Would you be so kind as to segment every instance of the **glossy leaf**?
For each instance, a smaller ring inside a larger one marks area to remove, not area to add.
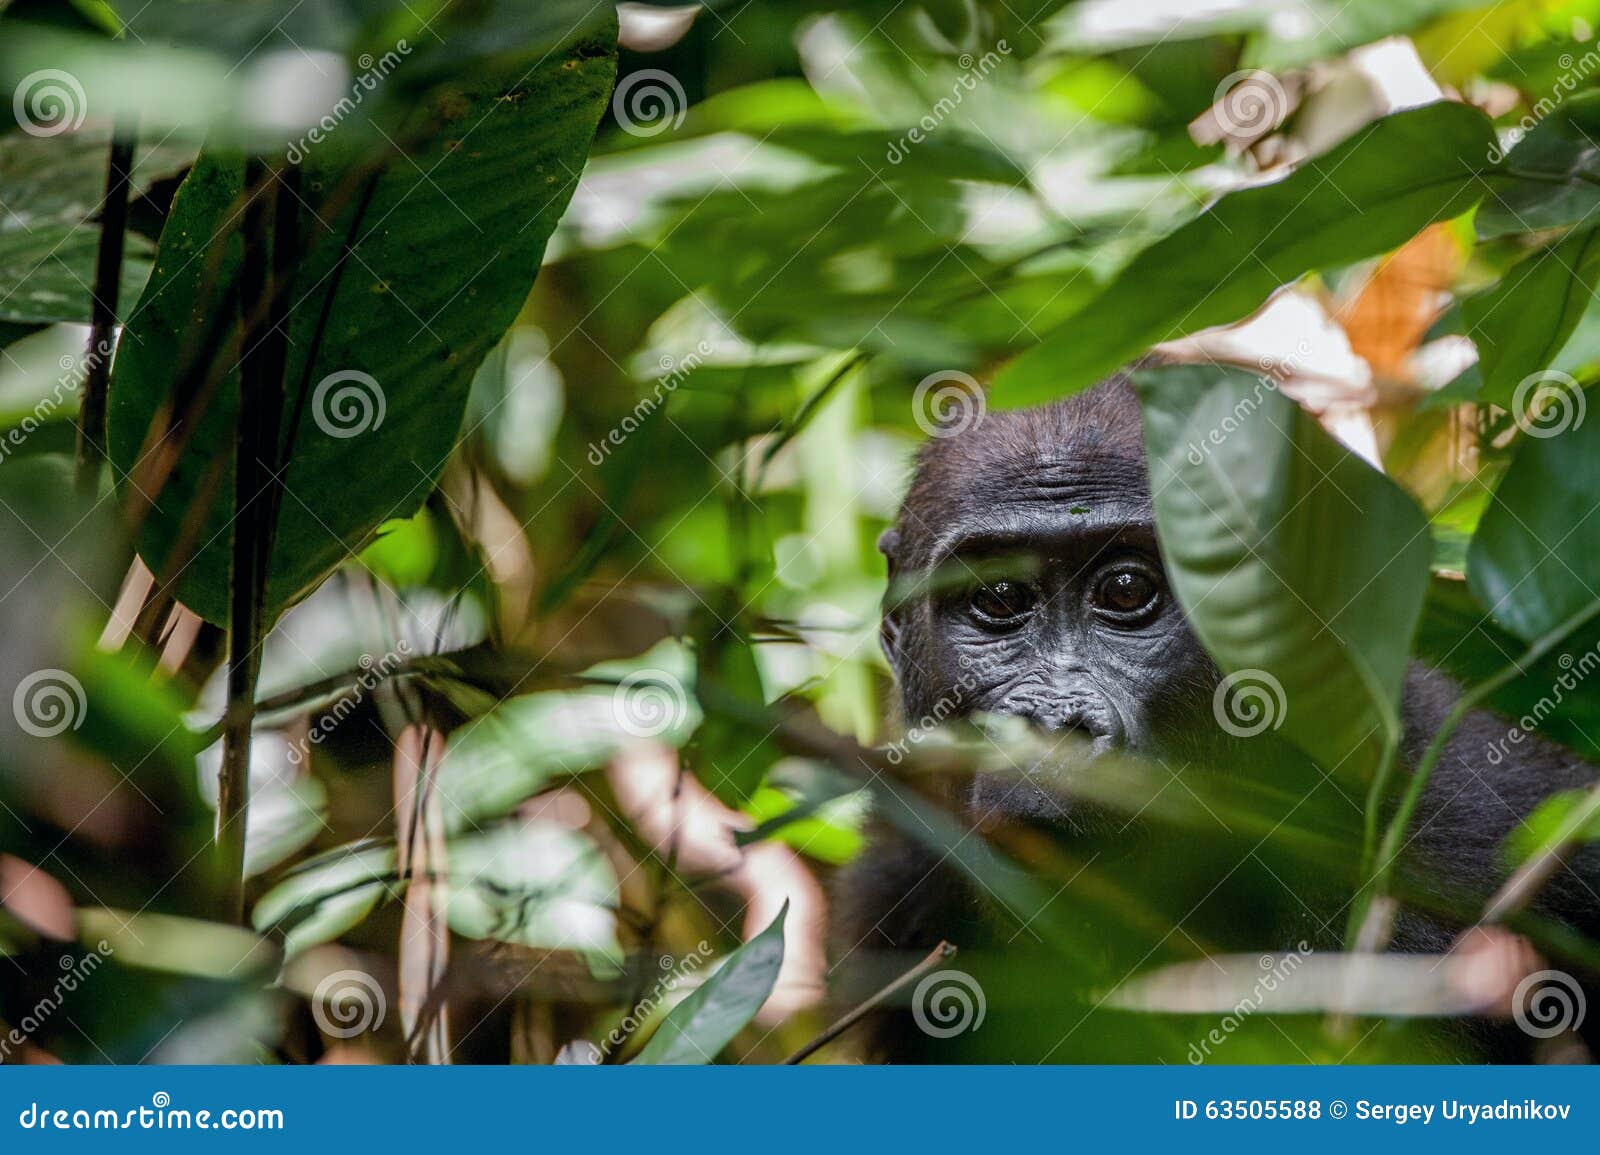
[[[1081,390],[1155,344],[1248,315],[1275,290],[1313,270],[1347,264],[1397,246],[1428,224],[1467,212],[1482,194],[1481,175],[1493,167],[1486,158],[1493,141],[1488,121],[1477,110],[1449,101],[1386,116],[1326,154],[1309,161],[1280,181],[1227,194],[1197,217],[1136,256],[1100,294],[998,374],[990,400],[1004,408],[1031,405]]]
[[[1594,502],[1600,490],[1600,419],[1584,413],[1588,398],[1582,393],[1562,390],[1555,404],[1561,406],[1556,419],[1572,426],[1553,436],[1527,434],[1480,522],[1468,551],[1468,582],[1475,596],[1508,629],[1529,644],[1547,635],[1594,603],[1600,583],[1600,509]],[[1552,428],[1540,425],[1535,432],[1548,435]]]
[[[1600,654],[1600,627],[1592,623],[1572,637],[1557,653],[1550,653],[1525,668],[1524,673],[1498,689],[1488,700],[1487,706],[1527,730],[1571,748],[1590,761],[1600,762],[1600,698],[1590,693],[1573,692],[1584,671],[1573,672],[1574,655]],[[1526,649],[1523,641],[1496,624],[1478,603],[1463,580],[1433,578],[1418,635],[1417,657],[1467,686],[1489,680]]]
[[[570,197],[612,82],[614,48],[610,33],[580,41],[523,75],[475,77],[435,91],[405,130],[406,155],[384,154],[376,172],[332,146],[310,152],[302,178],[308,248],[292,286],[285,422],[293,447],[267,589],[269,612],[281,611],[368,543],[379,524],[418,509],[455,443],[473,374],[524,304],[548,238]],[[163,236],[157,269],[122,342],[111,397],[109,440],[119,476],[159,497],[142,530],[141,554],[156,573],[180,572],[179,598],[213,622],[226,617],[232,519],[232,446],[238,399],[238,328],[229,328],[213,363],[224,375],[162,485],[163,456],[149,451],[167,435],[167,407],[176,382],[215,325],[231,325],[240,253],[242,162],[214,154],[203,158],[181,188]]]
[[[1596,133],[1600,128],[1600,93],[1590,92],[1576,95],[1537,123],[1505,156],[1504,172],[1489,179],[1490,192],[1475,219],[1478,235],[1485,239],[1589,222],[1600,203],[1600,144],[1596,144]]]
[[[1326,434],[1317,421],[1266,382],[1238,370],[1179,365],[1134,375],[1143,404],[1158,533],[1172,586],[1207,649],[1227,671],[1262,671],[1282,687],[1269,707],[1271,722],[1329,768],[1375,753],[1384,737],[1396,731],[1401,683],[1427,586],[1430,545],[1426,518],[1407,494]]]
[[[1481,400],[1509,408],[1518,385],[1528,376],[1553,364],[1587,310],[1600,275],[1600,231],[1587,229],[1574,234],[1515,265],[1496,286],[1463,302],[1463,316],[1469,335],[1478,348],[1482,383]]]
[[[56,136],[34,136],[21,131],[0,135],[0,173],[5,177],[5,194],[0,206],[0,322],[36,323],[89,321],[110,137],[107,131],[88,128]],[[139,149],[129,180],[136,194],[158,179],[180,173],[194,152],[164,143]],[[148,276],[154,246],[137,232],[126,234],[121,288],[124,307],[136,299]]]
[[[784,925],[788,909],[787,901],[772,924],[730,954],[718,969],[668,1014],[633,1062],[648,1065],[708,1065],[739,1032],[754,1019],[776,984],[784,953]]]

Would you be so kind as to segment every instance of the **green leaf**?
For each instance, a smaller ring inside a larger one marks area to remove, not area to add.
[[[1482,193],[1481,174],[1492,167],[1486,156],[1494,141],[1489,123],[1477,110],[1455,102],[1443,102],[1386,116],[1325,155],[1309,160],[1281,181],[1227,194],[1199,216],[1136,256],[1100,294],[998,374],[989,400],[1002,408],[1033,405],[1083,389],[1154,344],[1246,316],[1273,291],[1315,269],[1346,264],[1393,248],[1428,224],[1466,212]]]
[[[402,887],[397,878],[397,851],[393,845],[366,842],[338,848],[304,862],[259,899],[252,912],[252,924],[258,931],[279,930],[285,932],[284,951],[286,959],[314,945],[332,941],[364,920],[382,900],[396,896]]]
[[[1490,191],[1474,220],[1478,236],[1483,239],[1584,223],[1600,205],[1600,144],[1595,144],[1595,134],[1600,128],[1600,92],[1579,93],[1533,127],[1505,156],[1504,173],[1489,179]]]
[[[0,135],[0,172],[5,176],[5,196],[0,205],[0,323],[88,322],[100,232],[98,217],[104,192],[110,133],[101,129],[86,129],[54,136],[34,136],[20,131]],[[193,152],[164,143],[139,149],[129,179],[136,194],[162,177],[178,173],[192,158]],[[150,273],[151,242],[136,233],[127,234],[121,280],[124,305],[134,302]]]
[[[735,844],[744,847],[769,839],[780,841],[817,860],[840,866],[852,860],[861,852],[866,842],[862,832],[870,807],[870,794],[864,789],[841,796],[836,794],[820,798],[801,796],[797,801],[784,791],[771,786],[762,786],[752,797],[744,812],[758,823],[752,830],[735,833]]]
[[[616,936],[615,908],[619,901],[617,872],[593,839],[556,821],[532,820],[454,839],[448,845],[449,872],[448,921],[457,934],[533,947],[581,952],[613,974],[620,968],[622,952]]]
[[[321,0],[313,5],[286,0],[185,0],[181,3],[144,3],[140,0],[111,0],[133,40],[146,40],[211,49],[234,64],[273,51],[301,53],[317,50],[351,54],[363,47],[380,52],[402,38],[427,51],[429,62],[437,67],[478,55],[534,57],[581,30],[603,24],[603,8],[586,0],[482,0],[471,5],[374,3],[370,0]]]
[[[1266,32],[1253,46],[1252,61],[1260,67],[1277,70],[1305,66],[1317,60],[1338,55],[1360,45],[1403,34],[1449,12],[1484,7],[1482,0],[1304,0],[1294,5],[1294,18],[1269,21]],[[1453,39],[1450,47],[1459,47]]]
[[[388,585],[399,589],[423,585],[434,571],[440,552],[439,533],[429,512],[425,509],[408,519],[395,519],[380,526],[376,538],[360,555],[361,563]]]
[[[95,267],[100,229],[46,223],[27,231],[0,232],[0,319],[16,322],[88,321]],[[123,298],[131,300],[140,292],[150,271],[151,244],[136,235],[128,237],[121,278]]]
[[[692,685],[692,658],[680,644],[666,640],[633,660],[600,663],[584,672],[589,677],[612,680],[613,685],[534,693],[508,699],[454,733],[438,774],[439,789],[448,802],[445,821],[451,831],[469,830],[474,824],[503,816],[556,779],[603,766],[630,742],[650,741],[678,747],[688,740],[702,721],[702,714],[687,688]]]
[[[1133,378],[1141,396],[1159,539],[1172,584],[1201,640],[1226,671],[1259,671],[1279,684],[1272,723],[1329,769],[1356,755],[1357,768],[1398,731],[1398,702],[1409,649],[1428,585],[1430,544],[1426,517],[1407,494],[1329,436],[1314,419],[1266,382],[1239,370],[1179,366],[1142,371]]]
[[[1492,288],[1469,298],[1462,304],[1467,333],[1477,346],[1483,383],[1480,400],[1509,408],[1517,385],[1534,373],[1551,365],[1569,340],[1588,307],[1600,273],[1600,231],[1584,229],[1518,263]]]
[[[776,982],[784,955],[784,924],[788,909],[787,900],[772,924],[732,953],[716,972],[673,1009],[644,1046],[633,1062],[648,1065],[699,1065],[712,1063],[724,1047],[752,1020],[768,998]]]
[[[1600,420],[1583,420],[1587,396],[1574,388],[1560,388],[1555,397],[1555,425],[1525,423],[1529,430],[1479,524],[1468,551],[1468,583],[1474,594],[1499,622],[1529,644],[1551,633],[1595,602],[1594,588],[1600,588],[1600,509],[1594,502],[1600,490]],[[1550,436],[1565,423],[1572,427]]]
[[[217,922],[141,910],[133,911],[102,907],[79,908],[77,916],[79,937],[86,943],[105,941],[108,945],[101,953],[114,957],[119,965],[220,980],[268,972],[277,961],[277,950],[248,929]]]
[[[754,651],[748,641],[729,630],[720,630],[709,624],[697,654],[696,691],[705,719],[695,736],[693,760],[702,783],[724,802],[735,807],[749,800],[780,753],[771,739],[771,726],[764,721],[766,701]],[[733,702],[735,708],[724,712],[714,708],[719,701]],[[747,720],[751,715],[764,720],[758,724]]]
[[[1514,868],[1546,850],[1568,841],[1583,842],[1600,841],[1600,813],[1589,813],[1586,818],[1580,815],[1580,810],[1590,810],[1593,805],[1593,791],[1580,789],[1561,792],[1544,799],[1507,837],[1504,849],[1508,864]]]
[[[509,78],[480,74],[432,93],[402,132],[406,155],[382,154],[379,167],[339,154],[337,137],[309,154],[302,177],[304,252],[292,287],[285,429],[294,437],[267,591],[268,612],[278,613],[369,542],[379,524],[419,509],[455,443],[474,372],[522,308],[550,235],[569,201],[614,75],[614,29],[549,57],[538,69]],[[163,236],[156,270],[122,340],[111,393],[108,436],[119,476],[158,498],[143,527],[140,552],[156,574],[182,568],[178,597],[202,616],[218,623],[226,618],[233,510],[231,474],[238,391],[237,283],[242,162],[206,153],[180,189]],[[195,424],[164,485],[157,486],[163,459],[148,451],[165,432],[175,382],[210,337],[220,346],[212,365],[226,376]]]
[[[17,429],[15,437],[0,439],[0,458],[9,457],[22,447],[21,440],[43,425],[53,421],[70,422],[76,414],[84,373],[80,365],[85,359],[85,341],[82,329],[68,325],[39,328],[15,326],[23,335],[0,355],[0,425]],[[0,331],[8,327],[0,322]]]
[[[1573,692],[1591,660],[1586,655],[1600,654],[1600,628],[1593,623],[1573,635],[1560,649],[1524,666],[1523,673],[1495,691],[1485,705],[1507,718],[1516,720],[1519,728],[1565,745],[1591,761],[1600,762],[1600,696]],[[1525,649],[1522,641],[1496,624],[1477,602],[1464,581],[1436,577],[1432,580],[1416,647],[1417,657],[1466,685],[1482,682],[1494,677]],[[1584,664],[1574,673],[1573,666],[1580,661]]]

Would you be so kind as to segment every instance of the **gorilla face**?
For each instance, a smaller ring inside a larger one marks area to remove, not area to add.
[[[892,581],[884,627],[884,645],[898,674],[907,721],[983,712],[1023,716],[1046,730],[1081,734],[1090,756],[1116,747],[1165,757],[1185,748],[1210,720],[1210,696],[1219,678],[1172,596],[1159,559],[1136,400],[1125,384],[1116,382],[1042,410],[987,414],[982,422],[958,435],[929,442],[895,527],[879,543],[890,562]],[[1069,821],[1067,802],[1036,767],[1024,776],[979,776],[971,800],[977,817]]]

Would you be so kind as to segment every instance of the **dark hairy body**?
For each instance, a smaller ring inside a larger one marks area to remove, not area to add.
[[[1092,774],[1095,757],[1122,750],[1153,760],[1181,775],[1211,772],[1256,778],[1291,797],[1283,816],[1300,810],[1302,797],[1321,796],[1332,821],[1359,821],[1359,792],[1342,787],[1273,737],[1243,739],[1222,730],[1212,710],[1220,674],[1189,626],[1161,571],[1137,400],[1125,380],[1117,379],[1041,410],[989,413],[973,427],[926,444],[897,522],[881,539],[892,579],[881,633],[908,719],[981,713],[1022,716],[1046,732],[1076,734]],[[1096,878],[1171,873],[1169,916],[1183,937],[1225,950],[1253,951],[1305,941],[1322,950],[1339,947],[1354,861],[1284,882],[1285,868],[1258,856],[1241,872],[1237,850],[1208,850],[1185,834],[1164,840],[1125,815],[1112,820],[1053,784],[1047,773],[1023,772],[942,784],[943,801],[990,835],[1023,830],[1061,845]],[[1503,839],[1546,795],[1593,783],[1596,769],[1562,747],[1528,736],[1507,757],[1488,756],[1511,724],[1491,713],[1475,712],[1455,732],[1424,794],[1402,862],[1406,908],[1395,928],[1392,950],[1446,951],[1469,914],[1506,878]],[[927,842],[885,831],[839,881],[837,955],[925,951],[946,938],[966,950],[1018,953],[1029,944],[986,895]],[[1600,935],[1600,846],[1592,844],[1574,856],[1541,893],[1536,909],[1588,935]],[[1404,689],[1402,773],[1409,772],[1457,699],[1451,679],[1414,663]],[[879,1016],[869,1049],[891,1062],[950,1059],[951,1054],[899,1011]],[[1116,944],[1090,943],[1114,976],[1142,958],[1119,959]],[[1038,1054],[983,1056],[1028,1061]]]

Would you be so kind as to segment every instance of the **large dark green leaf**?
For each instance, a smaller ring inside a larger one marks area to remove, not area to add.
[[[784,924],[788,908],[787,901],[774,922],[731,954],[720,968],[670,1012],[633,1061],[645,1065],[697,1065],[711,1063],[726,1045],[755,1017],[774,987],[784,954]]]
[[[425,88],[456,76],[523,76],[574,38],[599,34],[616,19],[614,5],[579,0],[313,0],[192,0],[118,3],[94,6],[107,28],[123,27],[117,38],[44,19],[10,18],[0,44],[0,91],[17,93],[52,128],[61,122],[135,123],[152,136],[277,151],[317,123],[333,120],[347,137],[349,107],[383,105],[386,113],[411,107]]]
[[[771,726],[765,723],[762,683],[753,647],[730,630],[715,631],[714,625],[705,630],[710,639],[698,651],[697,691],[706,717],[694,739],[693,759],[703,784],[726,803],[737,806],[749,800],[767,772],[781,755],[771,739]],[[721,712],[712,707],[719,697],[739,703],[739,711]],[[764,719],[759,725],[748,721],[750,715]]]
[[[1593,604],[1600,584],[1600,513],[1595,500],[1600,491],[1600,421],[1586,415],[1586,395],[1570,389],[1557,392],[1556,425],[1533,424],[1482,518],[1468,551],[1468,581],[1473,592],[1496,619],[1524,641],[1532,644]],[[1549,437],[1563,423],[1572,426]]]
[[[174,44],[213,50],[233,65],[273,51],[299,54],[314,50],[353,55],[363,49],[383,50],[402,40],[426,50],[430,66],[440,66],[475,57],[535,57],[575,35],[604,25],[610,7],[587,0],[483,0],[469,5],[436,0],[318,0],[313,4],[292,0],[184,0],[180,3],[148,3],[143,0],[111,0],[110,5],[124,23],[127,36],[137,41]]]
[[[271,612],[291,603],[369,541],[377,525],[420,508],[455,441],[474,371],[516,316],[533,282],[548,238],[570,198],[614,76],[614,31],[580,40],[531,71],[506,77],[482,75],[433,91],[401,131],[406,155],[354,158],[331,147],[311,150],[302,175],[306,238],[291,296],[285,425],[294,440],[266,597]],[[243,163],[226,155],[205,155],[179,191],[150,285],[129,321],[115,369],[110,412],[111,453],[119,469],[147,494],[156,491],[159,457],[147,451],[166,431],[166,407],[187,362],[217,325],[229,325],[214,364],[222,383],[199,417],[144,526],[140,552],[157,573],[181,570],[180,598],[211,621],[225,618],[230,554],[232,437],[238,402],[236,302]]]
[[[1410,643],[1426,593],[1430,547],[1426,518],[1406,493],[1327,435],[1318,422],[1266,382],[1238,370],[1185,366],[1149,370],[1135,375],[1143,406],[1159,538],[1174,590],[1207,649],[1227,671],[1256,671],[1279,683],[1269,719],[1327,767],[1353,760],[1359,768],[1397,728],[1397,706]]]
[[[1341,265],[1394,248],[1427,224],[1466,212],[1483,192],[1480,175],[1492,167],[1486,156],[1494,141],[1488,120],[1469,106],[1445,102],[1395,114],[1378,121],[1324,156],[1312,159],[1281,181],[1228,194],[1199,216],[1138,255],[1097,297],[998,374],[990,400],[1005,408],[1035,404],[1082,389],[1156,343],[1246,316],[1277,288],[1317,268]]]
[[[1518,263],[1492,288],[1463,302],[1463,314],[1467,332],[1477,346],[1483,383],[1480,399],[1508,408],[1519,383],[1553,362],[1583,318],[1600,275],[1600,232],[1586,228]]]
[[[86,322],[89,316],[100,231],[97,226],[73,226],[50,223],[23,230],[0,231],[0,321],[42,323],[61,321]],[[131,299],[139,293],[150,270],[151,244],[137,235],[129,237],[121,276],[123,299]]]
[[[1505,157],[1504,172],[1489,179],[1490,191],[1474,221],[1479,237],[1486,238],[1578,224],[1589,220],[1600,204],[1600,147],[1595,137],[1600,128],[1600,93],[1580,93],[1539,122]]]
[[[0,322],[88,322],[100,232],[98,221],[104,191],[110,136],[104,129],[86,129],[57,135],[31,135],[20,131],[0,135],[0,169],[5,187],[0,203]],[[177,174],[192,158],[192,151],[164,144],[140,150],[129,178],[136,191],[162,177]],[[148,277],[153,246],[137,233],[127,235],[122,273],[122,301],[133,302]]]

